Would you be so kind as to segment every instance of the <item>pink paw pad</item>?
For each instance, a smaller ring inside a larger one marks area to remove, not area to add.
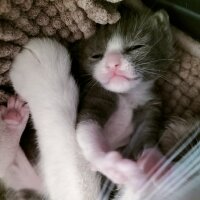
[[[3,116],[2,115],[2,119],[8,124],[17,125],[22,121],[22,118],[20,114],[15,110],[8,110],[6,114]]]
[[[18,126],[24,123],[26,123],[29,115],[29,111],[28,107],[25,103],[25,102],[20,99],[20,98],[16,96],[13,96],[8,99],[7,107],[1,106],[0,109],[1,117],[4,122],[9,126]]]

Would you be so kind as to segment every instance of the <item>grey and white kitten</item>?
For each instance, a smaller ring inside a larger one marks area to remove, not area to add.
[[[79,114],[77,124],[77,139],[80,146],[85,157],[91,164],[94,169],[100,172],[118,184],[126,184],[131,185],[138,181],[138,186],[143,180],[142,175],[143,171],[138,168],[138,163],[142,166],[142,170],[147,171],[161,158],[163,157],[156,145],[160,136],[160,122],[161,118],[159,98],[154,94],[154,83],[160,76],[161,78],[171,62],[173,54],[173,44],[168,15],[165,11],[159,11],[153,14],[140,12],[123,5],[119,9],[122,15],[120,21],[113,25],[99,26],[95,35],[88,39],[78,43],[73,54],[75,65],[73,69],[77,76],[76,66],[79,66],[79,74],[78,79],[81,93],[79,107]],[[121,147],[125,146],[129,141],[130,137],[134,137],[131,157],[138,162],[134,162],[122,156],[117,150]],[[151,154],[155,159],[154,163],[144,164],[144,159]]]

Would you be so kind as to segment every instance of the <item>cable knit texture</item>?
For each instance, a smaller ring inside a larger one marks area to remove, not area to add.
[[[45,0],[0,0],[0,84],[3,85],[10,83],[8,77],[3,78],[5,74],[9,69],[11,65],[13,57],[18,53],[23,45],[27,43],[29,38],[36,36],[45,36],[54,37],[58,39],[64,39],[70,42],[83,38],[87,38],[95,32],[95,23],[104,24],[111,24],[116,22],[119,20],[120,16],[116,10],[114,4],[105,1],[85,0],[51,0],[53,1]],[[118,1],[114,0],[113,3]],[[0,98],[0,100],[5,98]]]

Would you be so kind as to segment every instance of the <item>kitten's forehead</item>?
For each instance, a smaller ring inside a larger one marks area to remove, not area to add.
[[[114,52],[112,51],[117,52],[115,51],[120,52],[123,50],[123,41],[122,37],[118,34],[114,34],[109,40],[106,48],[106,52]]]

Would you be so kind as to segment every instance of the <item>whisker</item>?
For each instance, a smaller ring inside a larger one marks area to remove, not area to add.
[[[169,83],[170,83],[168,79],[169,78],[165,76],[152,71],[145,69],[137,69],[135,70],[139,73],[146,73],[147,74],[154,75],[158,78],[160,78],[164,80]]]
[[[141,57],[138,61],[138,62],[144,59],[151,51],[154,46],[160,42],[162,38],[161,37],[157,40],[156,41],[150,48],[149,48],[147,52],[146,51],[143,57],[141,55]],[[136,58],[138,57],[137,55]]]
[[[152,11],[148,11],[145,13],[146,14],[141,17],[144,19],[141,19],[140,24],[138,28],[138,31],[134,37],[134,40],[137,40],[139,35],[142,31],[143,29],[142,28],[145,24],[147,20],[146,20],[149,15],[151,12]]]
[[[79,76],[84,77],[88,77],[92,78],[90,74],[82,74]]]
[[[161,74],[156,72],[156,71],[151,70],[147,69],[143,69],[145,68],[141,69],[141,67],[139,70],[137,67],[136,71],[139,72],[149,73],[154,74],[160,76]]]
[[[137,66],[144,65],[157,62],[168,61],[177,61],[174,59],[156,59],[158,60],[153,60],[148,62],[142,63],[138,63],[138,65],[136,61],[136,64]]]
[[[87,92],[88,92],[94,88],[97,83],[97,82],[92,79],[91,80],[88,84]]]
[[[146,71],[150,72],[154,72],[159,74],[163,72],[166,72],[167,74],[168,71],[161,69],[147,69]],[[141,69],[141,71],[142,71],[142,70]]]

